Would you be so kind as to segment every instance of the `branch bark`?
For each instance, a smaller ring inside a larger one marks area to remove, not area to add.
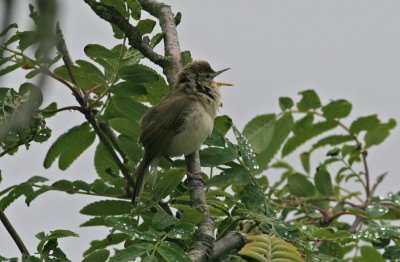
[[[246,243],[246,239],[244,235],[238,232],[232,231],[230,232],[229,232],[222,238],[215,243],[213,252],[211,256],[211,260],[214,260],[225,254],[234,250],[237,250],[241,248]]]
[[[2,210],[0,208],[0,219],[6,229],[7,230],[17,246],[23,256],[30,256],[29,252],[26,247],[22,240],[10,222]]]

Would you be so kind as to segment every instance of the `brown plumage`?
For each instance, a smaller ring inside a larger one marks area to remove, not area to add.
[[[158,160],[161,156],[171,156],[188,155],[198,150],[206,138],[211,134],[214,120],[221,102],[219,87],[213,79],[219,74],[227,70],[227,69],[215,72],[206,61],[194,61],[186,66],[177,74],[175,86],[159,103],[148,110],[144,115],[141,121],[141,132],[139,138],[139,142],[144,146],[144,155],[134,174],[136,181],[132,202],[135,202],[135,198],[142,192],[149,175],[149,168],[156,168]]]

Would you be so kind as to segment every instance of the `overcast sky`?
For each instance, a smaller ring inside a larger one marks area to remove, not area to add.
[[[228,114],[240,128],[253,117],[258,114],[278,112],[278,96],[296,97],[299,91],[312,88],[319,93],[324,103],[332,99],[345,98],[353,103],[352,117],[377,113],[385,120],[392,116],[399,121],[400,105],[400,28],[400,1],[335,0],[272,1],[266,0],[253,1],[219,0],[185,1],[169,1],[175,11],[182,11],[183,18],[178,30],[182,50],[190,50],[194,58],[208,60],[215,69],[231,67],[219,80],[234,83],[235,87],[224,89],[222,114]],[[108,231],[98,228],[79,228],[79,224],[90,218],[79,214],[79,210],[94,198],[56,193],[48,193],[40,197],[27,207],[21,197],[5,211],[32,253],[36,250],[37,241],[34,236],[38,232],[62,228],[73,230],[82,236],[78,239],[66,239],[59,242],[73,261],[79,261],[83,251],[88,248],[90,240],[105,237]],[[32,144],[30,151],[20,149],[16,156],[0,158],[3,181],[0,185],[0,191],[7,186],[24,181],[35,175],[46,176],[56,180],[64,178],[72,180],[80,179],[90,181],[97,177],[93,168],[93,147],[87,151],[66,171],[61,171],[55,166],[46,170],[42,165],[45,154],[53,141],[69,128],[84,121],[80,114],[65,112],[47,122],[54,131],[50,141],[44,144]],[[95,16],[82,0],[60,1],[60,21],[72,59],[84,58],[83,47],[91,42],[110,47],[120,43],[114,39],[109,25]],[[391,172],[377,192],[382,193],[399,190],[400,181],[398,152],[400,136],[398,127],[383,145],[370,150],[368,158],[373,178],[385,171]],[[46,92],[46,103],[56,100],[61,105],[73,105],[74,101],[66,89],[49,80]],[[8,257],[19,256],[19,252],[0,224],[0,255]],[[28,26],[30,22],[27,18],[27,1],[15,0],[17,7],[14,13],[14,20],[22,25]],[[3,84],[14,86],[25,80],[16,73],[12,78],[4,79]]]

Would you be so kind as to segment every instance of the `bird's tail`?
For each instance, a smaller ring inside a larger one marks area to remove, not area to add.
[[[135,186],[132,199],[133,205],[135,205],[135,201],[138,196],[143,192],[146,182],[149,180],[150,176],[153,176],[157,171],[157,167],[159,158],[157,157],[151,160],[149,160],[145,157],[144,157],[139,164],[135,171],[134,176],[136,179]]]

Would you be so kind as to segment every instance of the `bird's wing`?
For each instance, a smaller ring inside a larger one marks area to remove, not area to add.
[[[141,123],[141,133],[139,137],[139,142],[146,148],[146,153],[153,157],[158,154],[162,154],[165,149],[169,144],[175,135],[182,131],[187,114],[191,111],[193,101],[188,95],[182,94],[176,94],[169,97],[147,111],[143,117]]]

